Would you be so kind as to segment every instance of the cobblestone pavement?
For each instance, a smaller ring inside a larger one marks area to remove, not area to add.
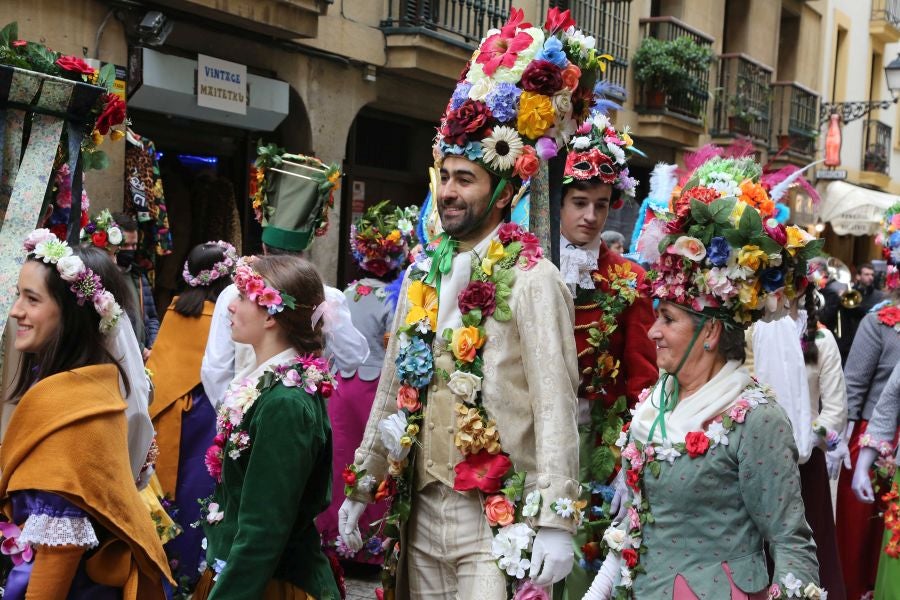
[[[378,569],[366,570],[350,567],[345,571],[346,600],[375,600],[375,589],[380,586]]]

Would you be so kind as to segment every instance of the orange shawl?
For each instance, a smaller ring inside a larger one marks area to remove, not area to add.
[[[33,489],[58,494],[88,513],[110,536],[101,536],[101,546],[87,562],[88,575],[99,583],[123,588],[125,600],[154,600],[164,598],[162,577],[171,578],[167,561],[153,523],[139,496],[132,477],[127,447],[127,427],[124,415],[125,403],[119,391],[117,367],[107,364],[90,366],[57,374],[39,381],[22,397],[12,418],[0,452],[0,497],[6,517],[11,517],[10,493]]]
[[[164,493],[172,500],[176,499],[176,488],[180,451],[182,415],[191,409],[193,402],[191,392],[201,381],[200,371],[215,305],[208,301],[204,302],[202,313],[200,317],[185,317],[174,310],[175,299],[168,309],[157,337],[147,366],[153,373],[154,392],[149,411],[155,428],[159,454],[155,469]]]

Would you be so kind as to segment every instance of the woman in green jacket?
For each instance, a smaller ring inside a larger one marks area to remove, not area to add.
[[[201,516],[207,536],[207,567],[193,596],[198,600],[337,600],[340,596],[328,560],[322,552],[314,518],[328,506],[331,496],[332,435],[325,403],[334,386],[326,363],[320,356],[323,347],[322,324],[324,287],[313,266],[299,257],[273,256],[241,260],[233,278],[241,295],[229,306],[233,340],[254,347],[257,364],[250,371],[236,375],[219,409],[217,435],[206,456],[208,470],[218,483]]]

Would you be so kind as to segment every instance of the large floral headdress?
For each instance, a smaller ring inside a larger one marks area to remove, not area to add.
[[[73,255],[72,250],[66,242],[62,241],[47,229],[36,229],[25,238],[23,245],[29,259],[35,259],[55,266],[60,277],[69,284],[70,291],[75,294],[78,305],[81,306],[90,301],[94,309],[100,316],[99,330],[105,334],[113,330],[122,314],[122,310],[112,294],[105,289],[99,276],[86,266],[80,257]]]
[[[890,290],[900,289],[900,273],[897,268],[900,264],[900,203],[896,203],[887,210],[882,220],[882,227],[875,241],[880,245],[883,257],[888,262],[885,286]]]
[[[626,163],[630,155],[636,151],[627,127],[620,133],[612,125],[606,115],[596,112],[580,127],[576,136],[571,139],[563,176],[563,184],[578,180],[583,181],[595,179],[603,183],[612,185],[626,195],[633,197],[637,180],[631,177]]]
[[[531,177],[538,169],[539,159],[548,160],[557,154],[588,116],[593,100],[593,87],[599,74],[611,56],[596,53],[594,39],[577,30],[569,12],[551,8],[543,28],[524,22],[524,11],[512,7],[509,19],[503,28],[490,30],[473,55],[454,91],[439,125],[435,147],[436,157],[462,156],[479,164],[503,179],[518,183]]]
[[[105,249],[111,246],[118,246],[122,244],[123,240],[123,234],[121,229],[115,221],[108,209],[103,209],[96,215],[90,219],[86,225],[82,228],[80,236],[82,242],[90,242],[95,246],[99,248]]]
[[[415,224],[418,218],[419,207],[415,206],[400,208],[387,201],[383,201],[365,210],[364,214],[351,226],[350,240],[353,257],[360,268],[380,278],[390,272],[399,270],[405,265],[410,248],[416,244]]]
[[[787,308],[790,300],[803,293],[807,283],[807,260],[819,255],[823,242],[794,225],[785,226],[774,219],[774,203],[758,182],[762,170],[752,159],[714,158],[696,169],[672,204],[671,209],[663,219],[649,225],[645,235],[658,239],[658,255],[649,258],[654,261],[653,270],[647,277],[653,296],[724,321],[728,325],[746,326],[759,319],[775,318]]]

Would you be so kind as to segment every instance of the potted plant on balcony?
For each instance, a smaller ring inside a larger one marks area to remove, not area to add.
[[[692,72],[707,69],[712,61],[713,56],[710,48],[699,44],[687,34],[674,40],[662,40],[650,37],[644,39],[633,58],[634,76],[636,81],[644,87],[648,108],[661,108],[665,106],[666,99],[669,95],[690,89],[692,82]]]
[[[753,105],[745,95],[739,93],[728,97],[728,123],[729,131],[736,133],[748,134],[753,123],[759,120],[762,116],[758,108]]]
[[[887,154],[882,144],[878,144],[876,143],[868,147],[864,156],[864,171],[885,173],[887,166]]]

